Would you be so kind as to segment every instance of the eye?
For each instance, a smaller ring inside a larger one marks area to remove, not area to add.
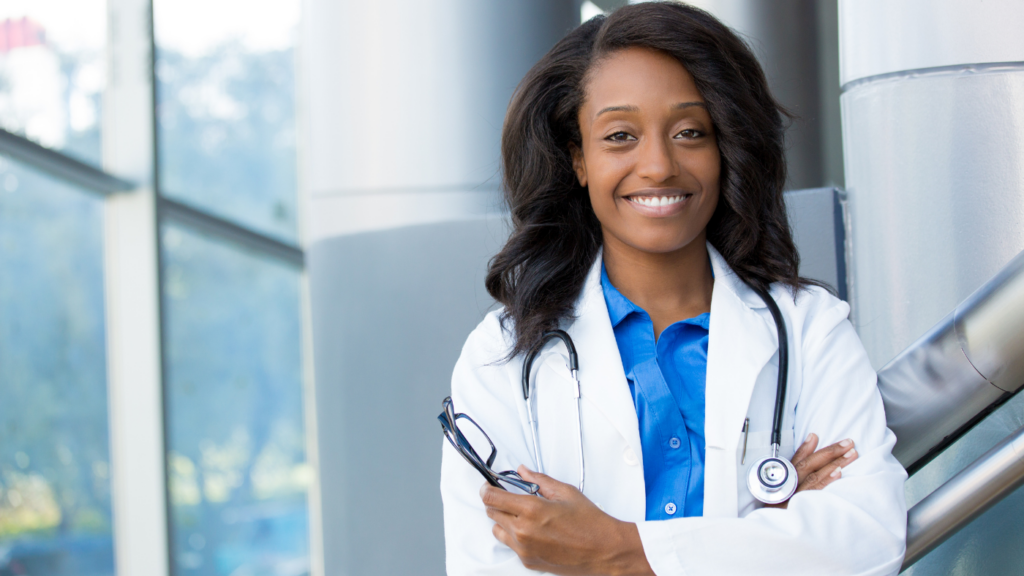
[[[681,139],[696,139],[701,137],[705,134],[701,131],[696,129],[686,129],[679,132],[674,138]]]
[[[605,140],[616,142],[625,142],[635,140],[635,137],[626,132],[622,131],[618,131],[606,137]]]

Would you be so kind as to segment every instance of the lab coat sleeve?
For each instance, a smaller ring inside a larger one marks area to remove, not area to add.
[[[849,306],[833,299],[830,306],[814,315],[801,343],[803,384],[795,409],[795,435],[800,440],[815,431],[824,446],[849,437],[855,441],[860,458],[843,471],[843,477],[821,491],[805,491],[794,495],[786,509],[760,508],[741,518],[685,518],[637,523],[647,559],[658,576],[749,574],[879,575],[898,574],[905,550],[906,506],[903,488],[907,474],[890,452],[897,438],[887,428],[875,372],[847,316]]]
[[[520,412],[521,394],[519,382],[512,382],[521,373],[502,361],[509,350],[495,313],[491,313],[469,337],[454,370],[452,381],[452,397],[455,409],[472,417],[495,442],[498,453],[493,467],[494,471],[513,470],[520,464],[532,465],[524,425],[525,419]],[[492,535],[493,522],[486,514],[479,492],[486,480],[463,459],[445,439],[443,447],[440,489],[443,503],[447,574],[451,576],[537,574],[524,567],[516,554]]]

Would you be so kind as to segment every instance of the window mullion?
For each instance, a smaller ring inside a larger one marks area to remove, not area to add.
[[[168,576],[169,570],[160,315],[159,263],[156,191],[153,184],[154,158],[152,63],[152,21],[150,0],[108,0],[108,47],[109,79],[103,99],[103,164],[106,170],[126,177],[140,184],[137,190],[108,196],[105,209],[105,270],[109,404],[116,573],[122,575]]]

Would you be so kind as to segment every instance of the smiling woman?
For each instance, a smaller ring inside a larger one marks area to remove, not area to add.
[[[538,485],[540,498],[486,485],[477,493],[481,478],[451,447],[445,447],[441,478],[449,574],[518,574],[530,569],[560,574],[896,574],[902,561],[905,533],[904,471],[890,454],[896,438],[887,429],[874,371],[848,319],[849,307],[822,287],[797,275],[799,258],[791,237],[781,194],[785,176],[783,116],[751,51],[729,29],[702,11],[675,2],[634,4],[581,25],[553,48],[526,76],[509,106],[503,132],[504,187],[514,226],[505,247],[492,259],[485,285],[501,305],[470,335],[452,378],[452,401],[487,433],[497,450],[493,470],[515,469],[524,481]],[[770,489],[797,483],[795,496],[755,493],[757,478]],[[766,481],[758,462],[784,463],[788,458],[796,465],[775,466]],[[567,363],[555,333],[579,357]],[[585,475],[585,492],[570,484]]]

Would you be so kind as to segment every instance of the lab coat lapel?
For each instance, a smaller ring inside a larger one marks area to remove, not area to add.
[[[736,451],[757,377],[778,350],[777,335],[765,317],[767,309],[760,299],[729,267],[722,256],[709,243],[708,247],[715,276],[711,305],[706,383],[705,430],[706,451],[704,515],[708,517],[734,517],[738,514],[737,489]]]
[[[642,457],[638,420],[609,316],[601,284],[602,256],[600,251],[585,281],[583,290],[577,302],[575,319],[566,329],[575,342],[579,356],[581,397],[603,414],[626,440],[639,461]],[[587,422],[586,408],[584,408],[583,423],[585,437],[587,427],[592,424]]]

